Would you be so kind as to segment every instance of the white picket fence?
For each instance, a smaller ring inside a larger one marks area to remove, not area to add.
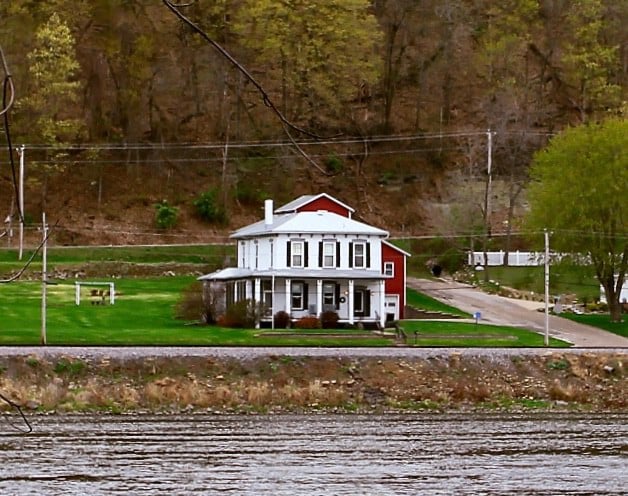
[[[543,265],[545,256],[543,252],[527,252],[516,251],[508,253],[508,266],[538,266]],[[503,266],[506,254],[504,251],[498,251],[496,252],[486,252],[487,258],[487,265],[492,266]],[[473,251],[468,253],[468,264],[471,266],[484,265],[484,252]],[[553,259],[557,255],[553,253],[549,257]]]

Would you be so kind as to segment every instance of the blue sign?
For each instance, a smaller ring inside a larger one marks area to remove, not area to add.
[[[476,321],[476,322],[481,319],[481,312],[477,311],[474,313],[474,317]]]

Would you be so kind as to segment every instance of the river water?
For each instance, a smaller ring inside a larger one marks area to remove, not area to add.
[[[21,435],[8,421],[0,423],[0,495],[174,495],[205,494],[262,495],[553,495],[628,495],[628,414],[516,414],[312,415],[237,416],[207,415],[73,416],[32,417],[33,433]]]

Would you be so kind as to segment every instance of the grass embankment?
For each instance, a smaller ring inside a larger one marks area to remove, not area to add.
[[[599,411],[626,411],[628,405],[625,354],[573,354],[557,352],[551,354],[506,356],[466,356],[454,353],[428,358],[339,358],[272,356],[249,359],[236,359],[209,357],[145,357],[121,360],[107,357],[59,358],[42,356],[0,357],[0,390],[5,395],[32,412],[167,412],[190,411],[278,413],[285,412],[371,412],[375,413],[430,410],[456,410],[477,409],[494,410],[549,409]]]

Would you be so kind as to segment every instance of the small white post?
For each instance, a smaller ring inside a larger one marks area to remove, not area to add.
[[[275,317],[274,319],[275,311],[275,276],[274,273],[271,277],[271,329],[274,330],[275,328]]]
[[[112,306],[115,302],[115,283],[111,282],[113,283],[110,283],[110,303]]]
[[[19,246],[18,259],[22,261],[23,253],[24,222],[24,167],[25,145],[20,145],[22,146],[18,148],[18,152],[20,156],[19,175],[19,188],[18,192],[19,196],[18,201],[19,212],[18,213],[20,218],[19,229]]]
[[[80,305],[80,284],[79,282],[75,282],[75,303],[77,306]]]

